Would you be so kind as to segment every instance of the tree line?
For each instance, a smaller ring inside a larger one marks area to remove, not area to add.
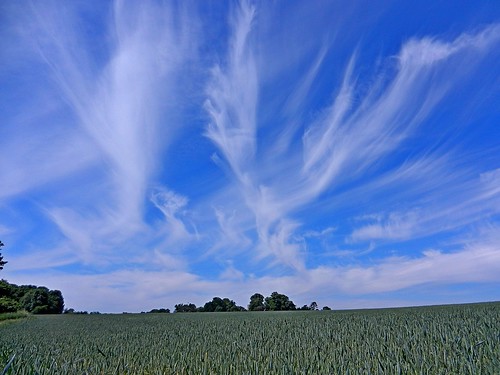
[[[35,314],[59,314],[63,312],[64,306],[64,300],[61,291],[57,290],[50,290],[44,286],[24,285],[20,286],[8,283],[6,280],[0,279],[0,313],[16,312],[22,310]],[[0,252],[0,271],[8,262],[3,260],[2,254]],[[4,245],[0,240],[0,250]]]
[[[0,313],[11,312],[22,310],[35,314],[59,314],[63,312],[64,306],[64,300],[61,291],[57,290],[50,290],[44,286],[24,285],[19,286],[8,282],[2,279],[0,282]]]
[[[201,312],[229,312],[252,311],[276,311],[313,310],[318,310],[318,306],[316,302],[297,308],[293,301],[289,299],[289,297],[284,294],[273,292],[270,296],[266,297],[259,293],[256,293],[251,296],[247,309],[241,306],[237,306],[235,302],[227,298],[214,297],[211,301],[207,302],[202,306],[198,307],[192,303],[185,303],[177,304],[176,303],[174,313]],[[331,310],[328,306],[324,306],[321,310]],[[150,313],[159,312],[158,309],[150,310]],[[160,312],[170,312],[167,308]]]

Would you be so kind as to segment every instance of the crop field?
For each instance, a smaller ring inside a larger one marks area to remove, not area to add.
[[[61,315],[39,316],[0,325],[0,374],[54,374],[395,374],[500,374],[500,303],[394,309],[343,311],[269,312],[99,315]]]

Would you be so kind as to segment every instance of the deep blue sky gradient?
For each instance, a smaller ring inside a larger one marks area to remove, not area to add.
[[[151,0],[138,3],[89,1],[3,1],[0,10],[0,238],[6,245],[2,253],[9,262],[0,276],[16,284],[36,284],[62,290],[68,307],[108,312],[139,311],[187,302],[202,304],[214,296],[229,297],[244,306],[252,293],[284,292],[300,305],[313,301],[336,308],[397,306],[499,300],[500,280],[500,8],[495,1],[344,2],[336,1],[244,1],[164,2]]]

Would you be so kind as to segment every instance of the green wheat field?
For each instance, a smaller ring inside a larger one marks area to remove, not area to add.
[[[500,374],[500,302],[476,304],[392,309],[337,311],[147,314],[97,315],[66,315],[34,316],[13,322],[0,323],[0,374],[247,374]]]

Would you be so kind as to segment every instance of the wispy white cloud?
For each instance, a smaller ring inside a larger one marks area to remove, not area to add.
[[[219,229],[220,235],[220,239],[212,248],[219,251],[229,247],[234,253],[234,249],[246,249],[251,243],[250,239],[245,234],[245,227],[242,223],[242,219],[239,214],[234,208],[232,212],[228,213],[219,208],[213,208]]]
[[[147,182],[154,170],[159,145],[155,137],[158,133],[158,119],[162,95],[160,83],[169,84],[168,76],[179,62],[159,58],[158,51],[174,49],[179,38],[171,20],[172,16],[169,9],[158,9],[146,3],[138,9],[127,9],[117,2],[114,11],[115,41],[109,62],[99,74],[91,74],[80,67],[81,63],[90,60],[88,56],[78,50],[74,45],[79,40],[55,40],[54,44],[40,43],[40,52],[51,67],[57,82],[73,108],[81,126],[92,138],[99,147],[103,155],[110,164],[117,207],[125,221],[138,220],[142,210],[141,204]],[[59,37],[67,32],[68,25],[60,25],[60,21],[47,19],[41,14],[40,21],[42,30],[49,34],[54,27],[59,28],[55,34]]]
[[[368,241],[375,240],[392,241],[413,239],[451,230],[462,227],[481,220],[487,220],[499,212],[500,192],[498,185],[498,169],[482,173],[478,178],[460,182],[453,187],[443,186],[430,197],[424,195],[423,199],[413,201],[414,207],[407,208],[405,212],[391,212],[385,215],[380,213],[367,218],[370,223],[354,229],[350,237],[351,241]],[[443,180],[449,185],[449,180]]]
[[[232,263],[233,262],[229,262],[229,263],[223,272],[219,275],[219,279],[222,280],[232,280],[237,281],[235,282],[242,281],[244,278],[244,273],[236,268]]]
[[[243,200],[255,216],[258,240],[256,247],[260,252],[256,255],[261,258],[272,254],[280,259],[283,263],[301,269],[302,263],[298,257],[297,246],[289,242],[290,230],[294,225],[285,220],[277,224],[279,228],[275,232],[272,227],[280,217],[280,210],[275,205],[271,190],[254,180],[256,143],[257,129],[256,121],[259,84],[254,55],[251,32],[255,16],[255,9],[245,1],[235,10],[231,23],[233,34],[229,49],[227,66],[215,66],[213,73],[213,80],[209,85],[207,91],[208,98],[205,106],[212,120],[207,129],[207,135],[223,154],[240,188]]]
[[[493,100],[473,91],[486,80],[476,82],[478,67],[490,63],[500,42],[500,25],[485,26],[450,37],[414,37],[388,47],[392,55],[373,60],[360,35],[339,15],[334,26],[319,25],[318,4],[290,4],[284,12],[280,5],[244,1],[230,5],[228,26],[203,19],[207,34],[196,30],[205,5],[147,1],[132,5],[121,1],[101,4],[52,2],[33,4],[10,17],[19,48],[0,32],[8,47],[0,51],[15,58],[0,62],[0,79],[16,91],[0,93],[14,104],[3,105],[0,132],[0,206],[27,218],[42,212],[46,219],[38,233],[48,228],[40,247],[22,244],[28,230],[0,231],[21,245],[21,252],[10,258],[6,276],[14,282],[40,283],[40,278],[54,289],[70,283],[79,287],[64,292],[71,307],[107,311],[113,302],[119,311],[189,302],[202,303],[216,295],[229,296],[242,305],[253,292],[269,293],[279,290],[299,299],[313,294],[330,302],[338,293],[351,296],[352,305],[367,303],[365,293],[383,294],[428,284],[499,282],[497,221],[500,210],[500,181],[496,149],[479,146],[484,136],[477,113],[464,120],[458,106],[467,101]],[[440,237],[430,246],[419,247],[418,239]],[[13,223],[3,214],[1,224],[10,229]],[[189,144],[188,151],[168,151]],[[348,42],[334,36],[349,33]],[[471,144],[478,149],[463,152]]]
[[[255,13],[255,9],[246,2],[242,2],[231,19],[234,32],[230,45],[230,50],[226,67],[216,66],[213,70],[213,80],[207,90],[208,97],[205,106],[213,120],[207,128],[207,136],[217,145],[230,165],[232,170],[241,183],[246,183],[245,171],[248,164],[254,156],[256,143],[256,110],[258,95],[258,78],[254,59],[249,40]]]
[[[186,271],[167,270],[157,271],[147,271],[137,268],[115,271],[104,274],[79,275],[62,273],[58,270],[49,275],[44,275],[44,281],[50,288],[69,283],[75,287],[64,291],[67,306],[83,309],[117,312],[126,311],[137,311],[137,306],[146,309],[162,306],[172,308],[176,303],[191,302],[201,305],[215,296],[229,296],[239,304],[246,305],[250,296],[257,291],[266,295],[277,290],[287,294],[296,302],[304,301],[312,295],[321,304],[330,304],[338,299],[338,295],[349,296],[335,304],[335,308],[374,307],[388,306],[383,300],[363,300],[361,296],[399,291],[414,287],[426,285],[444,285],[456,283],[500,283],[500,253],[497,246],[499,233],[497,226],[484,229],[480,237],[472,240],[454,252],[444,252],[437,250],[428,250],[415,257],[397,257],[384,259],[372,265],[360,266],[347,265],[334,267],[322,266],[302,271],[294,275],[286,276],[245,277],[230,261],[218,278],[208,281]],[[15,283],[35,283],[39,277],[36,272],[27,274],[21,271],[11,272],[9,278]],[[395,298],[389,305],[395,306],[405,303]],[[126,297],[131,295],[137,296],[134,300]],[[172,267],[180,267],[176,263]]]
[[[396,149],[432,111],[457,79],[445,72],[446,67],[455,62],[451,58],[456,56],[467,57],[471,64],[478,59],[480,53],[497,43],[500,37],[500,30],[498,26],[492,26],[476,34],[465,34],[450,42],[425,39],[408,41],[401,49],[400,53],[397,57],[398,65],[396,73],[384,89],[375,85],[373,92],[368,92],[363,100],[356,106],[352,105],[355,83],[352,79],[354,59],[349,63],[341,88],[332,105],[318,121],[310,126],[304,136],[304,161],[303,170],[308,182],[308,189],[303,190],[307,197],[313,197],[328,189],[356,176],[379,162],[388,154]],[[436,79],[436,72],[440,72],[440,78]]]
[[[9,252],[9,264],[8,271],[13,273],[20,272],[35,272],[41,269],[52,269],[78,263],[81,259],[74,248],[74,243],[67,241],[57,248],[49,250],[43,249],[41,248],[33,249],[27,254],[18,255],[14,252]]]
[[[179,131],[180,125],[173,121],[179,102],[175,98],[183,65],[194,52],[193,26],[187,26],[188,18],[183,8],[149,2],[128,6],[117,0],[108,14],[105,24],[97,23],[93,32],[100,43],[96,44],[87,38],[87,26],[80,21],[83,14],[91,14],[95,10],[82,5],[72,5],[53,2],[41,6],[34,4],[25,16],[30,19],[28,31],[22,35],[39,56],[41,66],[49,72],[50,83],[61,100],[54,115],[60,118],[58,126],[49,125],[42,134],[34,130],[32,125],[24,133],[18,132],[20,139],[11,136],[6,146],[12,157],[2,160],[8,172],[8,185],[1,188],[1,195],[19,194],[45,183],[53,183],[84,168],[94,181],[87,180],[80,190],[75,184],[66,194],[72,194],[74,198],[71,202],[53,200],[45,203],[48,215],[86,260],[92,253],[109,245],[114,246],[144,229],[143,217],[147,191],[152,184],[158,171],[160,155]],[[183,237],[187,231],[165,202],[160,203],[156,194],[153,203],[163,210],[171,229],[175,227],[175,235]],[[194,14],[189,14],[189,23],[193,24]]]
[[[385,222],[383,223],[370,224],[357,229],[352,233],[351,238],[354,240],[363,240],[382,239],[386,240],[397,239],[405,239],[409,238],[413,235],[415,223],[418,214],[415,212],[410,212],[403,215],[395,213],[391,213]]]
[[[9,233],[13,230],[12,229],[4,225],[1,225],[0,223],[0,235],[4,235]]]
[[[192,240],[195,236],[190,232],[182,218],[185,214],[185,208],[188,203],[187,197],[175,193],[175,192],[163,189],[160,189],[153,192],[151,196],[151,200],[156,207],[164,214],[165,220],[162,230],[164,233],[168,233],[166,237],[168,244],[180,244],[184,242]]]
[[[336,231],[336,228],[334,227],[329,227],[320,231],[310,230],[302,234],[303,237],[320,238],[327,236]]]
[[[475,33],[461,35],[450,41],[427,38],[408,40],[395,58],[397,64],[392,72],[388,69],[384,77],[375,77],[375,84],[361,95],[356,80],[356,54],[351,57],[336,94],[331,104],[311,123],[305,126],[301,149],[280,143],[280,154],[271,156],[271,160],[255,159],[260,124],[256,123],[261,103],[257,102],[260,71],[256,70],[252,55],[256,47],[251,35],[252,25],[257,29],[259,20],[248,3],[243,3],[232,20],[233,41],[230,46],[227,66],[218,66],[214,71],[214,80],[209,84],[206,108],[212,120],[206,134],[219,149],[229,165],[247,207],[255,216],[255,229],[257,236],[257,259],[272,257],[295,270],[304,268],[304,251],[292,240],[301,223],[291,217],[294,213],[322,195],[328,193],[344,190],[346,185],[366,177],[366,172],[384,166],[384,160],[410,138],[436,108],[457,81],[456,75],[446,72],[451,67],[455,67],[457,59],[468,59],[468,66],[457,70],[465,73],[498,42],[500,34],[498,26],[488,27]],[[428,221],[427,229],[438,222],[438,218],[430,220],[435,212],[420,213],[417,206],[403,214],[397,212],[389,213],[387,221],[356,229],[350,238],[356,240],[391,239],[405,239],[424,234],[422,221]],[[406,174],[408,178],[440,166],[446,171],[446,153],[435,155],[430,148],[424,150],[412,161],[396,167],[392,172],[371,183],[386,187],[397,182],[398,178]],[[288,102],[287,111],[298,111],[325,58],[326,48],[313,63],[303,82]],[[272,155],[264,149],[257,149],[261,155]],[[426,189],[433,189],[429,181]],[[288,143],[293,139],[285,136]]]
[[[43,127],[43,131],[37,131],[36,120],[32,119],[28,124],[19,124],[15,134],[9,134],[4,130],[0,142],[3,153],[9,157],[0,158],[0,167],[3,176],[0,185],[0,199],[6,199],[36,189],[55,182],[60,183],[65,178],[92,166],[96,161],[96,149],[89,140],[77,132],[69,131],[58,124],[51,124]]]
[[[173,255],[169,253],[163,252],[158,249],[154,249],[154,255],[153,259],[150,259],[146,262],[148,266],[152,264],[158,265],[161,270],[172,271],[179,271],[187,269],[187,261],[177,255]]]

